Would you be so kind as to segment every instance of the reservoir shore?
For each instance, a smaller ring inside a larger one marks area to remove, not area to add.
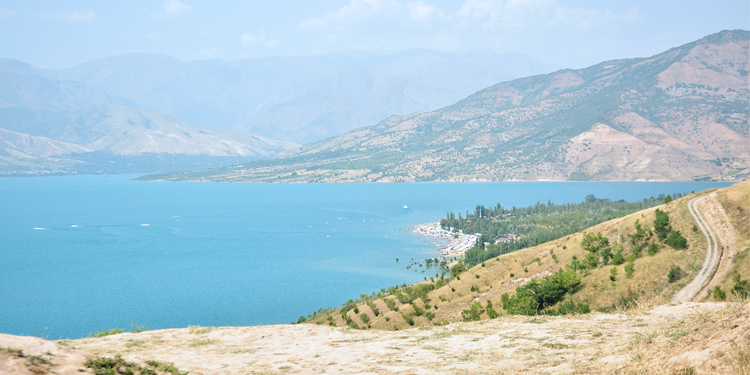
[[[422,235],[447,241],[447,243],[441,246],[439,250],[444,258],[454,260],[464,255],[466,251],[473,247],[480,236],[476,234],[466,234],[460,231],[454,232],[449,229],[443,229],[439,222],[424,224],[414,227],[413,232]]]

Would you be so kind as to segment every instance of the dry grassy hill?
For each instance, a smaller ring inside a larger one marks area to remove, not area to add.
[[[694,278],[705,259],[707,246],[704,235],[700,232],[688,210],[688,201],[706,192],[689,195],[669,203],[597,225],[582,232],[531,248],[500,256],[470,269],[456,277],[434,279],[412,286],[389,290],[341,308],[322,312],[308,319],[309,323],[391,330],[401,330],[413,327],[440,325],[465,319],[464,311],[470,312],[474,303],[480,319],[489,319],[488,301],[497,313],[502,314],[502,294],[513,295],[517,287],[527,284],[532,279],[540,279],[565,269],[573,260],[584,261],[588,251],[580,244],[587,234],[601,234],[608,239],[614,251],[619,248],[626,259],[635,249],[629,238],[636,232],[636,221],[646,231],[653,231],[656,209],[663,211],[669,215],[671,227],[682,234],[688,241],[687,249],[677,250],[665,245],[652,234],[642,243],[655,243],[659,247],[655,254],[649,255],[645,248],[634,258],[632,275],[628,277],[626,270],[628,262],[618,265],[608,264],[581,271],[581,284],[562,300],[588,304],[592,311],[608,311],[644,300],[666,303],[676,292]],[[729,230],[720,240],[724,253],[714,281],[708,287],[720,286],[725,292],[733,286],[733,277],[738,271],[742,279],[748,279],[750,256],[748,222],[750,182],[743,182],[715,192],[701,203],[704,210],[725,211],[734,226],[739,248],[732,244]],[[667,276],[673,267],[679,267],[680,273],[672,283]],[[696,296],[697,300],[713,299],[705,291]],[[615,268],[614,282],[610,277]],[[427,292],[418,293],[419,288]]]

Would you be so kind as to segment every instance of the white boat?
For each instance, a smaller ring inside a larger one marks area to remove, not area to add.
[[[403,205],[403,208],[406,209],[408,208],[407,205]]]

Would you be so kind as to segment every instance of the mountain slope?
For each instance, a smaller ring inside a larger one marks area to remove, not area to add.
[[[339,309],[322,310],[307,318],[306,322],[331,325],[394,330],[401,330],[416,326],[432,326],[464,320],[477,320],[490,318],[490,305],[500,314],[506,313],[503,294],[515,295],[519,286],[528,285],[531,279],[542,279],[562,270],[572,270],[570,266],[576,262],[588,262],[590,252],[586,250],[583,241],[587,234],[595,235],[599,233],[609,240],[613,252],[620,251],[626,259],[633,255],[633,261],[621,264],[597,262],[596,266],[585,266],[574,271],[580,276],[580,284],[565,295],[551,312],[564,303],[586,303],[592,311],[617,309],[642,303],[667,303],[677,291],[681,289],[698,274],[706,256],[707,244],[704,236],[698,230],[688,208],[689,200],[706,193],[696,193],[655,208],[645,210],[591,227],[584,231],[533,247],[502,255],[479,264],[457,275],[445,278],[431,277],[422,283],[407,287],[390,288],[358,301],[350,301]],[[687,238],[687,249],[676,249],[657,241],[654,226],[657,208],[667,213],[670,227]],[[718,191],[726,200],[727,209],[750,210],[750,202],[741,199],[750,195],[750,182],[746,181]],[[728,246],[722,259],[745,280],[750,276],[746,267],[749,249],[743,249],[734,255]],[[733,286],[734,273],[718,273],[714,276],[713,285]],[[645,243],[631,241],[639,226],[644,229]],[[732,218],[722,226],[744,228],[747,224]],[[647,242],[658,244],[654,254],[646,254]],[[700,293],[694,300],[715,300],[706,293]],[[679,267],[679,274],[671,281],[669,274],[674,267]],[[739,235],[740,243],[747,244],[748,233]],[[720,238],[722,245],[728,245],[727,238]],[[422,287],[425,293],[414,293]]]
[[[411,50],[381,57],[367,53],[297,57],[274,57],[227,62],[218,60],[185,62],[166,56],[143,54],[130,54],[91,61],[69,69],[45,72],[50,77],[78,82],[102,89],[112,96],[122,98],[132,105],[153,109],[192,122],[217,127],[238,129],[269,137],[306,143],[341,134],[358,127],[371,125],[391,114],[436,109],[454,102],[490,84],[548,70],[546,66],[524,55],[500,55],[478,52],[461,56],[425,50]]]
[[[155,111],[110,104],[95,108],[62,115],[56,115],[48,120],[23,126],[19,131],[79,145],[94,151],[106,151],[120,155],[132,155],[146,153],[163,153],[195,155],[259,157],[270,157],[287,148],[296,147],[294,143],[268,139],[242,132],[225,129],[218,129],[189,123]]]
[[[52,169],[57,173],[129,173],[185,170],[232,164],[250,159],[269,158],[287,149],[299,147],[291,142],[273,140],[234,130],[213,128],[189,123],[155,111],[111,104],[70,113],[17,111],[11,116],[7,116],[3,125],[11,129],[0,129],[0,136],[4,142],[0,144],[3,165],[0,169],[7,173],[20,173],[24,172],[47,173]]]
[[[567,70],[505,82],[485,89],[451,106],[435,111],[387,118],[376,126],[356,130],[341,136],[306,146],[300,151],[282,156],[273,162],[249,164],[241,168],[167,177],[230,181],[346,182],[351,181],[487,181],[510,180],[688,180],[699,179],[738,180],[750,176],[750,131],[748,127],[750,102],[749,57],[750,33],[746,31],[725,31],[648,58],[609,61],[581,70]]]
[[[72,155],[82,153],[93,151],[74,144],[56,141],[45,137],[35,136],[13,132],[5,129],[0,128],[0,170],[27,170],[53,168],[75,164],[71,157]]]

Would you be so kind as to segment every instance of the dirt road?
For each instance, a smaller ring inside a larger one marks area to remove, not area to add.
[[[682,289],[676,293],[671,302],[673,304],[677,304],[690,301],[702,290],[704,285],[710,281],[720,261],[721,257],[715,234],[707,223],[700,210],[696,209],[696,204],[700,201],[708,198],[709,194],[705,194],[689,200],[688,207],[698,226],[706,237],[708,247],[705,260],[702,267],[695,278],[687,285]]]

